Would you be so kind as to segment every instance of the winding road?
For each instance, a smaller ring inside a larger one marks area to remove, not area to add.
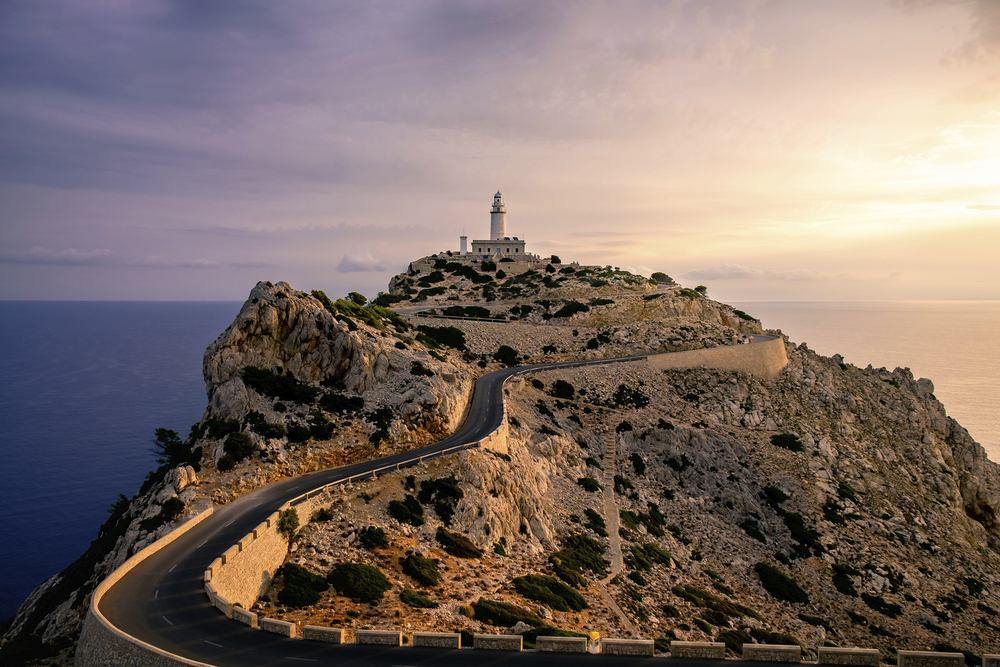
[[[509,377],[535,371],[646,360],[644,355],[619,358],[539,364],[497,370],[478,379],[466,419],[452,436],[427,447],[375,460],[316,472],[268,485],[216,510],[213,514],[166,547],[145,560],[108,590],[98,605],[101,612],[116,627],[135,638],[176,655],[218,666],[320,664],[357,665],[468,665],[472,659],[483,665],[518,664],[575,664],[594,659],[602,665],[637,664],[638,659],[607,656],[567,656],[538,653],[507,653],[478,651],[387,648],[349,644],[335,645],[286,639],[271,633],[255,630],[231,620],[210,605],[203,588],[203,572],[213,560],[289,500],[311,490],[359,476],[370,475],[379,468],[412,465],[415,457],[433,458],[458,447],[474,445],[498,428],[503,418],[503,384]]]

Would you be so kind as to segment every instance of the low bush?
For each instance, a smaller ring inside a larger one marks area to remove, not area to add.
[[[568,536],[562,543],[563,548],[550,556],[549,561],[558,577],[564,581],[577,587],[586,587],[586,580],[583,576],[583,570],[588,570],[594,573],[603,573],[609,563],[602,556],[604,549],[599,542],[585,535],[579,534]]]
[[[476,620],[496,626],[507,627],[516,625],[519,621],[536,628],[545,624],[540,617],[528,610],[513,604],[500,601],[487,600],[481,597],[473,606]]]
[[[435,537],[438,542],[442,545],[442,549],[447,553],[458,558],[469,559],[481,558],[484,552],[470,540],[462,534],[449,531],[443,527],[439,527],[436,532]]]
[[[319,389],[297,380],[289,371],[282,375],[263,368],[252,366],[244,366],[241,372],[242,380],[246,386],[260,394],[285,401],[289,401],[302,404],[310,404],[315,401],[319,394]]]
[[[553,317],[562,318],[567,318],[579,312],[589,312],[590,307],[582,303],[575,301],[569,301],[561,308],[553,314]]]
[[[420,491],[417,497],[421,504],[432,504],[435,511],[446,526],[450,526],[457,504],[464,496],[464,492],[458,484],[457,479],[453,476],[432,480],[425,480],[420,483]]]
[[[333,520],[336,516],[333,511],[329,508],[321,508],[315,512],[312,517],[312,520],[316,522],[327,522]]]
[[[392,586],[388,580],[380,570],[372,566],[356,563],[344,563],[333,568],[327,576],[327,579],[340,595],[362,602],[371,602],[381,599],[386,591],[390,590]]]
[[[588,520],[584,525],[585,527],[590,529],[601,537],[609,537],[605,520],[601,514],[590,508],[585,508],[584,513]]]
[[[551,392],[554,397],[566,400],[573,400],[575,393],[575,389],[572,384],[562,379],[558,379],[553,383]]]
[[[645,474],[646,468],[646,464],[638,453],[632,453],[629,460],[630,460],[637,475],[642,476]]]
[[[360,397],[352,396],[336,392],[330,392],[323,395],[318,402],[320,408],[327,412],[336,413],[345,413],[352,414],[361,411],[364,407],[364,399]]]
[[[752,538],[762,543],[766,543],[767,541],[765,536],[761,530],[758,520],[752,518],[748,518],[737,525],[743,529],[746,534]]]
[[[794,452],[804,452],[804,446],[796,435],[788,433],[784,433],[782,434],[777,434],[771,437],[771,443],[775,446],[787,449]]]
[[[465,339],[465,335],[463,331],[455,327],[450,326],[436,327],[422,325],[417,327],[418,332],[417,340],[423,343],[429,347],[435,347],[446,346],[461,351],[467,350]]]
[[[389,542],[388,538],[384,530],[380,527],[373,526],[369,526],[359,530],[358,539],[364,549],[371,550],[378,548],[388,546]]]
[[[391,517],[400,523],[404,523],[416,526],[424,525],[423,508],[414,496],[406,495],[403,501],[395,500],[390,501],[387,506],[387,511]]]
[[[279,519],[277,528],[279,533],[283,535],[287,540],[291,541],[300,525],[300,521],[296,507],[291,507],[279,513]]]
[[[432,370],[426,367],[423,363],[418,360],[414,360],[411,364],[410,374],[414,376],[423,376],[432,377],[436,374]]]
[[[527,575],[515,578],[512,582],[516,591],[526,598],[545,604],[558,611],[580,611],[588,607],[586,600],[577,592],[565,584],[550,576],[538,575]]]
[[[330,585],[324,578],[295,563],[287,563],[280,568],[280,573],[284,578],[284,589],[279,592],[278,599],[280,603],[295,607],[311,606],[320,600],[320,593],[329,589]]]
[[[249,437],[243,431],[236,431],[228,435],[225,440],[223,449],[226,454],[232,457],[235,462],[240,462],[252,456],[254,451],[253,443]]]
[[[717,635],[714,641],[724,643],[727,649],[738,655],[742,655],[743,645],[753,643],[752,637],[746,632],[742,630],[725,630]]]
[[[834,586],[841,594],[853,597],[858,597],[858,593],[851,578],[853,576],[860,576],[862,572],[848,565],[840,564],[834,564],[832,567],[834,573],[832,579]]]
[[[412,589],[406,588],[400,593],[400,601],[409,606],[416,608],[427,608],[431,609],[439,607],[439,604],[426,596]]]
[[[520,363],[519,354],[513,348],[507,345],[501,345],[493,355],[493,358],[500,363],[509,367],[516,366]]]
[[[586,492],[592,492],[603,491],[603,486],[595,479],[591,477],[579,477],[576,483],[581,486]]]
[[[886,602],[882,596],[878,595],[872,595],[865,593],[861,593],[861,598],[867,606],[880,613],[891,618],[896,618],[902,614],[903,611],[900,605]]]
[[[795,581],[773,566],[763,561],[757,563],[754,568],[765,590],[777,599],[794,603],[809,603],[809,596]]]
[[[440,572],[437,564],[434,560],[415,554],[411,554],[402,560],[402,571],[424,586],[437,586],[440,581]]]

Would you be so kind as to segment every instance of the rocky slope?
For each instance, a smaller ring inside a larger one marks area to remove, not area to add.
[[[517,630],[545,624],[569,631],[728,641],[791,641],[879,647],[890,663],[897,649],[953,646],[978,653],[1000,651],[1000,522],[1000,472],[962,427],[947,417],[928,380],[914,380],[907,370],[860,369],[788,343],[789,367],[774,381],[706,369],[657,371],[641,363],[543,372],[509,385],[510,455],[470,451],[336,493],[326,514],[299,531],[288,559],[323,575],[340,563],[366,563],[380,568],[392,589],[380,600],[364,605],[326,590],[318,603],[295,607],[279,600],[288,581],[281,576],[258,606],[269,616],[352,627],[494,631],[508,626],[488,601],[507,601],[527,611]],[[446,261],[397,276],[376,303],[412,304],[466,319],[434,319],[364,306],[361,298],[332,301],[319,291],[307,295],[284,283],[256,285],[236,320],[205,353],[204,370],[209,399],[206,414],[184,442],[164,434],[164,462],[132,500],[122,498],[87,555],[34,592],[5,633],[4,657],[35,655],[67,665],[93,586],[129,556],[211,501],[219,504],[283,477],[408,449],[441,438],[461,422],[474,378],[505,363],[643,354],[735,344],[761,328],[750,316],[675,285],[659,285],[614,269],[539,272],[518,276],[448,268]],[[530,574],[567,580],[587,606],[544,601],[515,579]],[[441,526],[463,536],[484,552],[465,559],[447,552],[438,537]],[[437,560],[438,583],[415,578],[400,561],[419,556]],[[370,526],[385,532],[384,547],[362,538]],[[394,500],[422,513],[422,524],[400,511]],[[433,607],[415,607],[415,590]]]

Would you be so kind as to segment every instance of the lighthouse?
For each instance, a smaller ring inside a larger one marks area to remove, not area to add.
[[[493,204],[491,210],[491,227],[490,240],[501,240],[505,238],[506,234],[506,211],[502,195],[498,190],[494,197]]]

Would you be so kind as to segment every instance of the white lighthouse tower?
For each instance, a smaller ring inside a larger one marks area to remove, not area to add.
[[[502,195],[499,191],[495,194],[491,212],[491,227],[490,240],[501,240],[505,238],[506,234],[506,211]]]

